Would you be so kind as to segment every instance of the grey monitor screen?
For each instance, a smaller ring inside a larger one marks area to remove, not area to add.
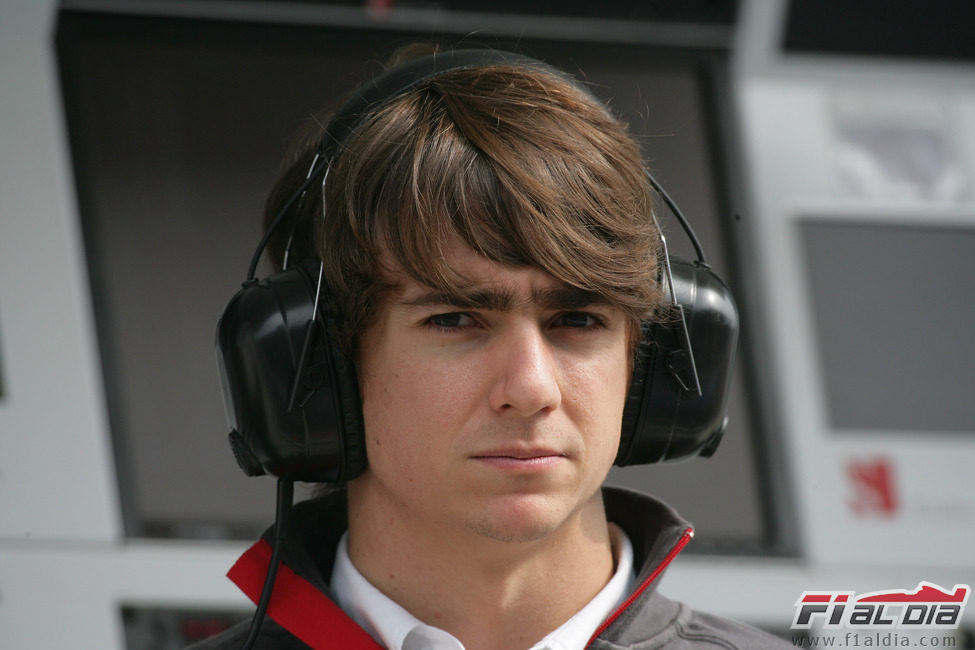
[[[975,432],[975,342],[975,228],[930,224],[920,219],[911,224],[874,221],[805,219],[800,223],[806,272],[814,315],[819,362],[831,427],[840,430]]]

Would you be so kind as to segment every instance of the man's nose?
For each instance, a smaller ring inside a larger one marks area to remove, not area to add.
[[[514,325],[496,341],[494,365],[495,379],[489,398],[493,409],[502,412],[512,412],[525,416],[556,409],[561,404],[561,391],[557,361],[550,343],[538,325],[525,323]]]

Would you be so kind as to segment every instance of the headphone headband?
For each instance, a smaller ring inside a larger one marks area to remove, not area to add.
[[[336,112],[328,125],[319,151],[325,161],[330,161],[351,133],[377,108],[404,94],[417,86],[446,72],[502,65],[530,66],[537,69],[544,68],[552,72],[557,72],[540,61],[523,55],[499,50],[481,49],[463,49],[434,53],[412,60],[390,69],[356,89],[351,97]]]
[[[564,73],[536,59],[508,51],[484,49],[462,49],[432,53],[391,68],[353,90],[342,106],[333,114],[326,127],[305,179],[284,204],[267,228],[254,253],[248,268],[247,281],[254,279],[258,263],[274,231],[319,175],[329,167],[346,139],[378,108],[425,82],[447,72],[503,65],[529,66],[566,79]]]

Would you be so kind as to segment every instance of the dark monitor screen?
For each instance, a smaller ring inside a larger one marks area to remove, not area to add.
[[[780,45],[788,54],[825,55],[879,59],[972,62],[975,58],[975,41],[972,37],[972,26],[975,22],[975,5],[968,0],[939,0],[933,3],[916,0],[909,2],[891,2],[887,0],[858,0],[854,2],[834,3],[815,0],[788,0]]]
[[[290,138],[304,121],[379,68],[378,61],[399,45],[431,37],[423,33],[250,22],[129,16],[61,11],[57,39],[63,90],[102,364],[126,524],[130,536],[249,538],[273,519],[274,487],[270,479],[249,479],[237,468],[227,443],[227,428],[214,361],[214,328],[221,311],[242,280],[257,240],[262,205]],[[650,165],[692,221],[717,271],[736,289],[734,250],[722,170],[715,86],[727,76],[723,55],[686,48],[524,38],[512,43],[493,39],[487,45],[513,48],[582,75],[625,118],[641,141]],[[647,490],[672,503],[698,527],[698,550],[766,552],[780,547],[782,526],[771,505],[780,493],[769,481],[769,455],[750,379],[756,371],[743,344],[731,399],[731,427],[714,459],[613,471],[609,480]],[[674,222],[661,213],[675,252],[690,256],[690,249]],[[463,45],[486,44],[468,35]]]

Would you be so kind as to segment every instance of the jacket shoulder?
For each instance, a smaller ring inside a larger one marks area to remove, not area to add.
[[[675,634],[677,641],[673,648],[723,648],[731,650],[772,650],[793,647],[788,641],[757,628],[734,620],[692,610],[682,605],[689,615],[678,620],[675,625]]]
[[[773,650],[793,647],[789,642],[752,626],[733,620],[697,611],[684,604],[665,597],[655,592],[638,607],[626,612],[602,635],[591,644],[591,650]]]

